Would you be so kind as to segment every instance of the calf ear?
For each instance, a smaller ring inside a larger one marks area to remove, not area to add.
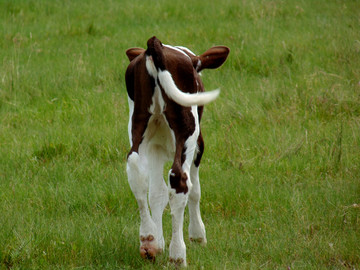
[[[131,48],[126,51],[126,54],[130,62],[139,55],[145,51],[145,49],[141,48]]]
[[[199,56],[200,63],[199,64],[196,69],[199,73],[202,69],[214,69],[220,67],[225,61],[230,51],[229,47],[223,46],[216,46],[209,49],[204,53]]]

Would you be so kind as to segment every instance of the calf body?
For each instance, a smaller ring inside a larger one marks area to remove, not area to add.
[[[186,249],[183,237],[183,221],[185,206],[189,205],[189,236],[191,240],[195,240],[205,244],[206,240],[205,228],[201,218],[199,205],[200,197],[199,167],[204,148],[204,144],[199,125],[203,109],[203,105],[214,100],[219,94],[218,90],[205,92],[199,73],[203,68],[217,68],[225,61],[229,52],[229,48],[222,46],[213,47],[198,57],[185,47],[175,47],[162,44],[157,38],[153,37],[147,41],[147,49],[135,48],[130,49],[126,52],[130,62],[126,72],[126,85],[128,94],[129,110],[129,121],[128,130],[131,149],[128,155],[127,164],[128,182],[139,206],[140,218],[140,255],[145,258],[154,259],[156,254],[164,250],[165,244],[162,227],[162,217],[164,209],[169,202],[172,218],[172,237],[169,249],[170,260],[186,266]],[[168,185],[164,182],[163,175],[164,163],[169,160],[174,160],[168,175]]]

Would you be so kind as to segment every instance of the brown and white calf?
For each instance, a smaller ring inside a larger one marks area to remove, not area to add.
[[[172,219],[172,237],[169,249],[170,260],[186,266],[186,249],[183,237],[183,224],[184,210],[188,202],[190,219],[189,226],[189,238],[206,244],[205,228],[201,218],[199,204],[200,197],[199,166],[204,149],[204,144],[199,125],[203,110],[203,105],[216,99],[220,90],[204,92],[204,87],[199,75],[200,71],[206,68],[216,68],[222,65],[228,56],[229,48],[222,46],[213,47],[198,57],[188,49],[183,47],[175,47],[163,44],[154,36],[147,41],[147,49],[137,48],[128,49],[126,53],[130,61],[126,74],[126,85],[128,94],[129,110],[129,120],[128,131],[131,148],[127,160],[127,169],[128,181],[139,206],[140,216],[140,253],[142,257],[153,260],[158,252],[163,251],[165,244],[163,236],[162,219],[164,208],[170,203]],[[169,160],[174,160],[168,175],[168,186],[163,179],[163,169],[164,163]]]

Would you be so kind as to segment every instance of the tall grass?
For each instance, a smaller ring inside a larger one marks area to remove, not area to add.
[[[144,47],[148,38],[155,35],[165,43],[186,46],[199,54],[214,45],[227,45],[232,49],[229,58],[221,69],[202,72],[206,89],[221,87],[222,91],[218,100],[205,108],[202,125],[206,148],[201,167],[203,219],[207,229],[208,244],[205,248],[186,241],[189,268],[200,269],[300,269],[358,269],[360,265],[360,168],[360,67],[359,10],[357,1],[176,1],[45,1],[0,1],[0,214],[0,268],[9,269],[139,269],[169,268],[166,251],[154,264],[142,260],[138,253],[138,228],[139,220],[136,203],[127,183],[125,171],[126,154],[129,149],[127,134],[127,98],[124,80],[124,74],[128,61],[124,52],[129,47]],[[166,242],[170,241],[171,220],[168,207],[163,218]]]

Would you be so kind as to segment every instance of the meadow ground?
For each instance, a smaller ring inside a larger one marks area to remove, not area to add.
[[[360,261],[360,12],[359,1],[311,1],[250,1],[228,0],[200,1],[189,0],[177,1],[96,1],[61,1],[1,0],[0,5],[0,269],[156,269],[169,267],[166,252],[153,264],[142,260],[138,253],[138,232],[139,218],[136,203],[127,182],[125,170],[126,155],[129,148],[127,136],[127,98],[123,74],[128,63],[124,50],[130,47],[144,47],[148,38],[155,35],[166,44],[183,45],[200,54],[212,45],[226,45],[232,49],[229,58],[221,69],[203,71],[203,79],[206,89],[222,88],[219,99],[205,108],[202,125],[206,148],[201,167],[202,195],[201,207],[209,244],[201,247],[186,240],[189,269],[360,269]],[[170,242],[170,211],[167,207],[164,218],[166,244]]]

